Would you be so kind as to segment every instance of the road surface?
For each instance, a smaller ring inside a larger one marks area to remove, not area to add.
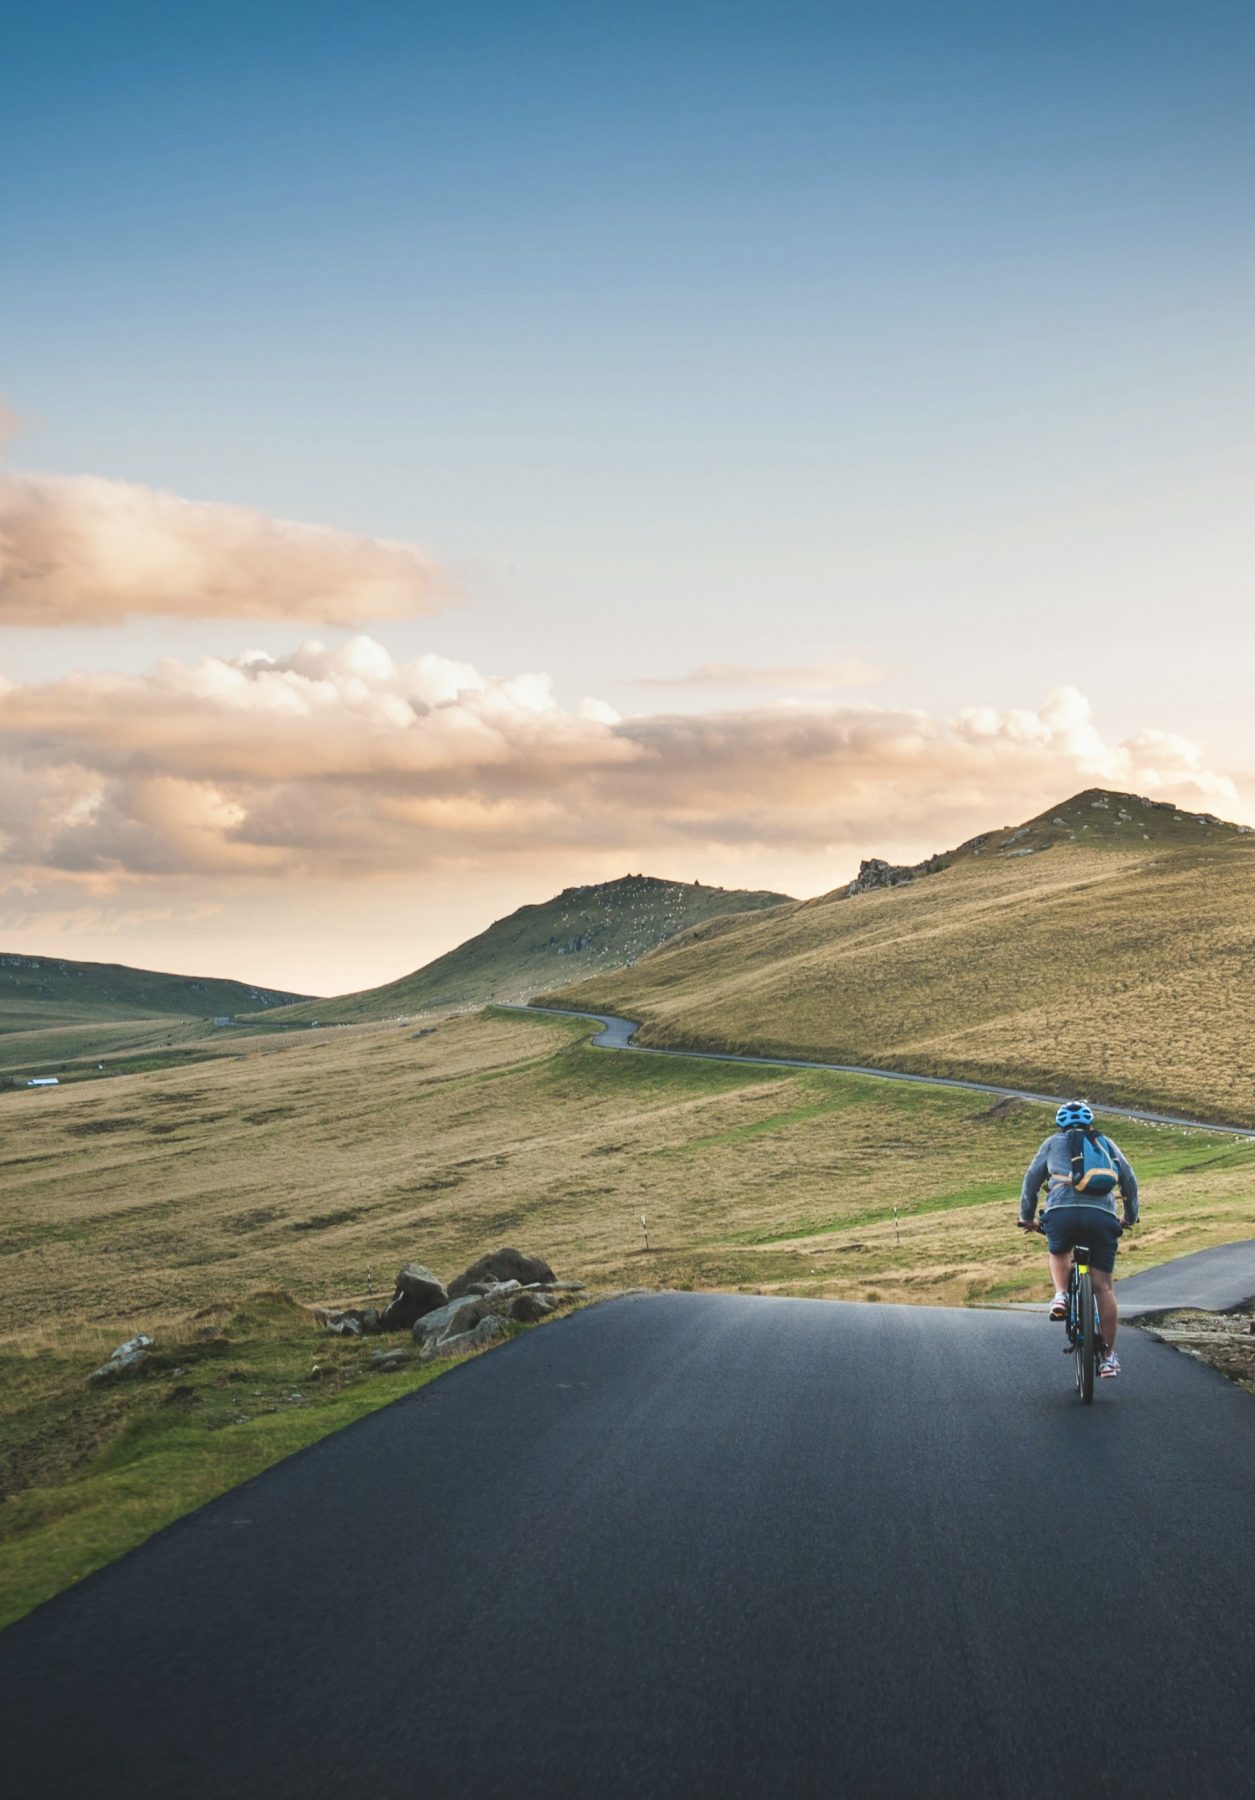
[[[1197,1362],[1130,1332],[1120,1342],[1126,1374],[1081,1408],[1057,1329],[1026,1315],[698,1294],[622,1298],[544,1327],[472,1361],[213,1503],[0,1636],[5,1775],[11,1792],[170,1799],[476,1795],[684,1797],[845,1796],[1025,1800],[1074,1788],[1116,1800],[1249,1793],[1254,1757],[1255,1400]]]
[[[554,1014],[596,1022],[603,1028],[591,1040],[594,1047],[654,1055],[668,1055],[761,1066],[824,1070],[919,1085],[951,1087],[1058,1107],[1066,1097],[971,1080],[804,1059],[685,1049],[671,1049],[635,1043],[639,1022],[611,1015],[569,1009],[499,1003],[509,1010]],[[1166,1112],[1102,1103],[1102,1113],[1149,1123],[1168,1124],[1255,1139],[1255,1125],[1217,1124]]]
[[[1116,1290],[1122,1316],[1130,1318],[1168,1310],[1191,1308],[1221,1312],[1233,1310],[1255,1297],[1255,1239],[1199,1251],[1116,1282]]]

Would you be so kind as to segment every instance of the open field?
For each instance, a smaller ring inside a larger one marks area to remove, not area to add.
[[[25,1029],[0,1032],[0,1089],[23,1084],[28,1075],[54,1075],[65,1084],[128,1073],[137,1074],[195,1060],[225,1059],[249,1053],[237,1045],[237,1039],[251,1039],[259,1035],[304,1030],[304,1026],[253,1019],[244,1027],[217,1027],[209,1020],[169,1018],[142,1019],[63,1023],[40,1021]]]
[[[632,968],[542,996],[556,1003],[616,1013],[643,1021],[642,1043],[802,1056],[970,1078],[1179,1110],[1228,1122],[1255,1125],[1255,839],[1231,832],[1212,841],[1172,843],[1062,841],[1031,853],[969,855],[911,884],[847,897],[835,894],[756,918],[741,918],[689,932]]]
[[[715,1286],[808,1295],[951,1303],[1041,1293],[1041,1255],[1012,1226],[1021,1171],[1049,1124],[1043,1109],[935,1088],[903,1088],[869,1079],[593,1051],[579,1022],[492,1012],[449,1020],[434,1030],[377,1026],[234,1038],[231,1058],[44,1092],[0,1094],[1,1258],[6,1303],[0,1374],[0,1619],[22,1609],[222,1489],[427,1376],[371,1374],[368,1342],[344,1344],[317,1331],[307,1305],[387,1293],[398,1264],[413,1256],[448,1278],[488,1247],[511,1242],[603,1292],[630,1285]],[[1130,1127],[1118,1133],[1144,1181],[1145,1227],[1127,1244],[1126,1269],[1252,1233],[1255,1145],[1170,1128]],[[89,1390],[83,1378],[120,1339],[142,1329],[159,1340],[158,1366],[134,1386]]]
[[[1049,1123],[1044,1109],[943,1089],[907,1087],[815,1071],[770,1070],[591,1051],[579,1021],[494,1013],[451,1020],[432,1030],[374,1026],[235,1040],[232,1059],[43,1093],[3,1097],[4,1221],[0,1243],[12,1330],[45,1320],[52,1295],[63,1312],[121,1329],[142,1324],[147,1313],[231,1302],[253,1287],[283,1288],[308,1301],[364,1294],[370,1268],[377,1288],[411,1255],[449,1274],[488,1244],[512,1241],[597,1284],[703,1281],[859,1296],[873,1279],[885,1296],[960,1302],[1017,1279],[1024,1247],[1002,1233],[1024,1164]],[[1151,1179],[1150,1220],[1129,1261],[1175,1253],[1187,1222],[1195,1247],[1238,1233],[1255,1146],[1159,1127],[1122,1127],[1118,1136]],[[652,1250],[644,1256],[639,1213],[648,1213]],[[891,1212],[897,1203],[903,1246],[899,1257]],[[964,1210],[962,1239],[944,1215]],[[992,1238],[975,1245],[987,1209]]]

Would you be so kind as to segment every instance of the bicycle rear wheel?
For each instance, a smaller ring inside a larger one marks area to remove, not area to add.
[[[1091,1404],[1093,1399],[1097,1340],[1096,1312],[1091,1273],[1086,1268],[1077,1278],[1078,1335],[1076,1340],[1077,1390],[1083,1404]]]

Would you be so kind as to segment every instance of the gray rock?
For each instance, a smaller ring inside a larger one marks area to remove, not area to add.
[[[528,1291],[521,1291],[514,1296],[509,1305],[509,1317],[516,1322],[527,1324],[533,1323],[556,1310],[556,1301],[538,1292]]]
[[[420,1349],[419,1361],[426,1362],[454,1357],[480,1348],[508,1335],[507,1327],[501,1318],[495,1314],[489,1314],[480,1320],[474,1329],[442,1338],[430,1340]]]
[[[88,1375],[86,1379],[89,1384],[99,1385],[132,1378],[140,1373],[150,1360],[148,1349],[141,1347],[127,1349],[124,1345],[119,1351],[115,1351],[105,1363]],[[152,1343],[147,1338],[144,1343]]]
[[[394,1295],[381,1317],[380,1326],[383,1331],[408,1330],[417,1320],[444,1305],[451,1296],[431,1270],[422,1265],[411,1262],[402,1266],[397,1276]]]
[[[465,1296],[472,1287],[489,1281],[496,1283],[515,1280],[522,1284],[534,1282],[551,1282],[555,1279],[553,1270],[543,1259],[527,1256],[513,1248],[501,1248],[482,1257],[448,1285],[448,1298]]]
[[[482,1319],[497,1310],[493,1303],[480,1296],[466,1296],[452,1301],[415,1321],[412,1330],[414,1341],[421,1346],[445,1336],[467,1331],[479,1324]]]
[[[379,1311],[375,1308],[334,1310],[322,1308],[314,1308],[314,1317],[317,1323],[334,1335],[353,1337],[378,1334],[381,1328]]]
[[[371,1353],[372,1364],[377,1372],[392,1372],[400,1369],[413,1361],[413,1353],[402,1346],[387,1351],[377,1350]]]

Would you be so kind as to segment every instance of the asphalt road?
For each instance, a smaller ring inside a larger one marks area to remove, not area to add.
[[[1123,1317],[1134,1317],[1177,1308],[1193,1308],[1221,1312],[1235,1309],[1255,1296],[1255,1238],[1197,1252],[1115,1282],[1117,1297]]]
[[[1080,1407],[1057,1328],[1025,1315],[695,1294],[624,1298],[541,1328],[476,1360],[225,1496],[0,1636],[4,1774],[11,1792],[133,1797],[344,1796],[875,1796],[1191,1796],[1250,1793],[1254,1765],[1255,1399],[1191,1359],[1129,1331],[1120,1342],[1126,1375]]]
[[[512,1011],[553,1013],[597,1023],[603,1028],[590,1040],[596,1048],[631,1051],[641,1054],[676,1056],[763,1066],[827,1070],[917,1085],[942,1086],[1034,1102],[1056,1107],[1069,1096],[1050,1095],[1023,1089],[935,1075],[923,1075],[880,1068],[802,1059],[685,1049],[670,1049],[639,1044],[634,1041],[640,1023],[617,1016],[552,1007],[538,1007],[500,1003]],[[1177,1125],[1247,1138],[1255,1138],[1255,1125],[1216,1124],[1166,1112],[1102,1103],[1102,1114],[1145,1122]]]

